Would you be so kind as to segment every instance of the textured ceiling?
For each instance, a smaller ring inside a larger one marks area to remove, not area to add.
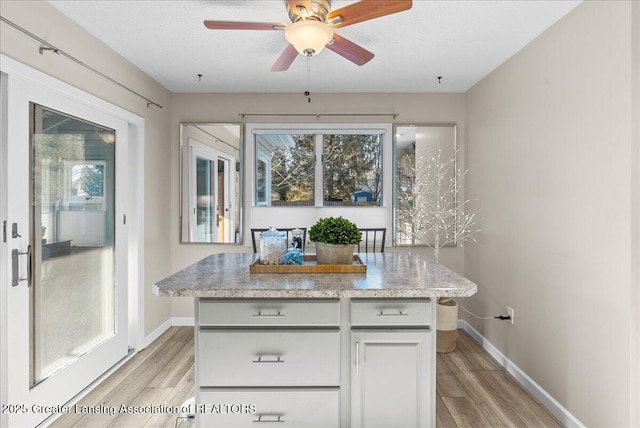
[[[228,30],[207,30],[202,23],[204,19],[290,23],[284,0],[135,1],[123,0],[50,0],[51,4],[173,92],[297,92],[309,89],[314,92],[464,92],[575,7],[580,1],[551,0],[465,1],[440,1],[414,0],[411,10],[338,29],[339,34],[371,51],[376,55],[369,63],[359,67],[326,49],[310,60],[310,79],[308,84],[306,58],[299,56],[288,71],[275,73],[269,69],[287,45],[283,32]],[[335,0],[332,6],[334,10],[353,2]]]

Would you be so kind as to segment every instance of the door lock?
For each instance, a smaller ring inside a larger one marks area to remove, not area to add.
[[[22,237],[18,232],[18,224],[14,222],[13,224],[12,222],[12,238],[15,239],[21,237]]]

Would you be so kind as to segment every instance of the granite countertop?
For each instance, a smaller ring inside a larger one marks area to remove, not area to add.
[[[409,297],[464,297],[474,295],[477,291],[476,284],[423,255],[411,253],[360,253],[360,257],[367,266],[367,273],[274,274],[250,273],[249,267],[258,255],[248,253],[240,254],[223,253],[211,255],[176,273],[154,284],[152,290],[157,296],[179,297],[258,298],[328,298],[351,297],[386,298]]]

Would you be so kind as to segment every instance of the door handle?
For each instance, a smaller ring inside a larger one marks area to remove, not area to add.
[[[277,313],[262,313],[261,309],[257,314],[253,314],[252,317],[255,318],[263,318],[280,317],[284,317],[285,315],[279,310],[278,309]]]
[[[27,286],[31,288],[32,280],[32,248],[29,244],[26,252],[20,252],[19,250],[15,249],[12,250],[12,287],[18,286],[21,281],[27,281]],[[27,258],[27,274],[26,278],[20,278],[19,269],[19,257],[26,254]]]
[[[380,311],[377,315],[377,316],[382,317],[393,317],[404,316],[408,316],[409,314],[401,310],[396,313],[385,313],[384,311]]]
[[[262,414],[263,415],[258,415],[258,419],[253,420],[253,423],[285,423],[285,419],[282,419],[282,415],[278,415]]]
[[[263,355],[259,356],[258,356],[257,360],[253,360],[252,363],[283,363],[285,362],[278,354],[277,359],[263,359]]]

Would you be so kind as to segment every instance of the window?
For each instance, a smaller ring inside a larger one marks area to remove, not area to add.
[[[329,130],[321,132],[255,132],[255,201],[258,206],[382,206],[382,169],[383,131],[340,131]]]
[[[74,209],[74,207],[82,207],[81,209],[86,210],[92,208],[101,210],[105,208],[103,206],[105,195],[105,161],[67,161],[63,162],[66,172],[65,190],[64,199],[69,209]]]
[[[270,163],[269,159],[264,157],[260,157],[257,159],[256,174],[256,205],[260,206],[268,204],[267,198],[267,194],[270,194],[270,189],[271,183],[270,179],[268,166]]]
[[[325,206],[347,205],[362,206],[370,205],[377,206],[381,205],[382,163],[382,134],[330,134],[323,136],[323,170],[324,180],[323,193]]]
[[[285,206],[314,206],[314,190],[315,146],[314,135],[308,134],[262,134],[256,136],[256,151],[257,155],[256,176],[256,205]]]

